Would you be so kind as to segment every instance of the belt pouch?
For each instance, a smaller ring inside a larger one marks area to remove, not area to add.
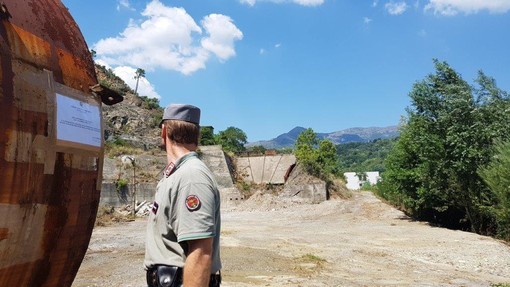
[[[156,266],[157,275],[157,279],[160,287],[167,287],[180,286],[178,285],[182,280],[182,269],[174,266],[161,265],[157,265],[159,266]]]

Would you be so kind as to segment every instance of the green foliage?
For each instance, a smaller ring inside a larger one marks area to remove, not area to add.
[[[130,91],[132,91],[130,87],[121,79],[116,75],[115,74],[111,68],[106,68],[105,66],[99,65],[95,65],[99,72],[104,74],[104,77],[99,78],[99,82],[104,86],[114,90],[120,93],[120,94],[124,94]]]
[[[214,135],[214,128],[211,126],[201,126],[199,144],[203,146],[211,145],[215,145],[216,143]]]
[[[145,70],[140,68],[136,68],[138,69],[136,70],[134,78],[137,79],[142,78],[140,77],[145,77]]]
[[[258,146],[254,146],[247,149],[246,151],[252,154],[264,155],[267,149],[264,146],[260,145],[256,145]]]
[[[310,128],[308,128],[299,135],[295,144],[295,155],[298,163],[302,165],[308,173],[312,174],[321,178],[326,179],[332,174],[336,175],[338,172],[338,156],[334,144],[328,140],[323,140],[319,141],[314,131]]]
[[[400,137],[388,156],[380,192],[383,197],[404,208],[414,217],[431,221],[448,227],[466,229],[485,234],[493,234],[495,230],[495,219],[491,209],[497,199],[489,190],[477,172],[478,168],[487,164],[493,153],[493,144],[495,140],[509,138],[510,115],[508,111],[510,104],[507,93],[497,88],[494,80],[480,72],[477,81],[479,89],[472,88],[447,63],[434,60],[436,72],[428,76],[422,81],[415,83],[410,94],[412,105],[408,110],[408,117],[401,127]]]
[[[136,79],[136,84],[134,93],[137,95],[138,95],[138,87],[140,78],[146,77],[145,76],[145,70],[138,67],[135,73],[134,79]]]
[[[114,136],[114,138],[112,142],[113,145],[118,146],[128,146],[128,145],[127,141],[117,136]]]
[[[283,147],[285,148],[278,149],[277,152],[279,154],[293,154],[294,151],[293,148],[289,147]]]
[[[310,128],[308,128],[299,135],[295,143],[295,155],[297,160],[306,170],[308,172],[315,175],[320,175],[320,169],[317,160],[317,153],[316,149],[318,142],[317,137],[314,131]]]
[[[321,173],[328,174],[337,174],[338,170],[338,156],[336,151],[336,147],[331,141],[327,140],[320,140],[317,152],[317,160],[318,164],[321,168]]]
[[[247,137],[245,133],[241,129],[234,127],[228,127],[227,129],[218,133],[215,137],[215,143],[222,145],[223,150],[230,152],[234,152],[235,153],[245,151],[245,147],[244,146],[247,142]]]
[[[156,128],[154,127],[159,127],[160,123],[161,123],[163,114],[161,113],[156,113],[154,114],[153,115],[150,124],[150,126]]]
[[[144,109],[153,110],[158,109],[162,109],[160,106],[159,99],[155,98],[150,98],[146,96],[142,96],[138,97],[142,100],[142,106]]]
[[[349,143],[337,145],[337,151],[340,163],[340,168],[344,171],[364,172],[375,171],[384,172],[385,168],[384,161],[393,147],[397,139],[379,139],[371,142],[361,142]]]
[[[496,147],[496,153],[489,165],[480,169],[480,174],[485,181],[496,198],[496,205],[491,210],[495,215],[498,229],[497,232],[498,236],[506,240],[510,240],[510,141],[503,143],[499,143]]]
[[[128,183],[129,182],[125,179],[122,178],[118,179],[115,183],[117,193],[119,193],[124,189],[127,187]]]
[[[114,136],[113,140],[111,141],[106,141],[105,144],[105,154],[112,158],[116,156],[122,155],[125,154],[137,154],[141,151],[139,149],[134,147],[129,143],[125,140],[121,138],[118,136]]]
[[[318,256],[313,254],[308,253],[303,255],[302,256],[297,258],[297,260],[308,263],[321,264],[323,264],[327,262],[326,260]]]

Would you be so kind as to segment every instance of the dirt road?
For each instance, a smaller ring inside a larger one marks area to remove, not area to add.
[[[425,223],[410,221],[405,215],[380,201],[368,192],[358,192],[349,200],[332,200],[314,205],[301,204],[267,195],[256,195],[237,207],[225,210],[222,214],[222,253],[224,286],[478,286],[489,286],[503,283],[510,284],[510,246],[491,238],[470,233],[433,227]],[[73,287],[96,286],[144,286],[144,273],[142,265],[144,250],[145,218],[132,222],[95,228],[89,248]]]

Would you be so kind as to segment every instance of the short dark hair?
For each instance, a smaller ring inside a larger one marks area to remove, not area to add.
[[[166,129],[168,139],[176,143],[183,144],[194,144],[198,146],[200,134],[200,125],[189,122],[178,120],[165,120],[164,125]]]

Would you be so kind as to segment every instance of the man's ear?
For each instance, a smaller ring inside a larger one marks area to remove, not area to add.
[[[162,124],[161,137],[161,141],[163,146],[164,145],[166,144],[167,134],[167,130],[165,124]]]

